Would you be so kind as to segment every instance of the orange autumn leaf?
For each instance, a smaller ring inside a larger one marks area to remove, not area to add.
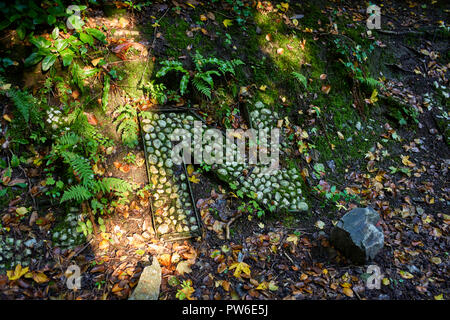
[[[342,290],[345,295],[349,297],[353,297],[354,296],[353,291],[351,288],[345,287],[346,288],[342,288],[344,289]]]
[[[130,169],[130,166],[127,164],[123,164],[125,165],[120,165],[122,166],[118,169],[124,173],[128,173]]]
[[[109,245],[109,241],[104,239],[104,240],[101,241],[99,245],[99,249],[101,250],[105,250],[108,249]]]
[[[323,87],[322,85],[321,91],[325,93],[326,94],[328,94],[330,92],[331,88],[331,86],[329,85],[324,85]]]
[[[98,124],[98,120],[96,119],[95,115],[94,115],[90,113],[84,112],[84,115],[86,115],[89,125],[90,124],[94,126],[96,126]]]

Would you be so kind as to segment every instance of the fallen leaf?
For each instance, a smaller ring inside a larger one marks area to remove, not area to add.
[[[18,280],[19,279],[23,276],[27,274],[29,270],[29,267],[23,268],[22,267],[19,263],[15,268],[16,269],[7,271],[7,276],[10,281]]]
[[[326,94],[328,94],[330,92],[331,88],[331,86],[329,85],[324,85],[323,87],[322,85],[321,91],[325,93]]]
[[[185,275],[183,274],[188,273],[192,272],[191,267],[190,269],[190,264],[186,261],[182,261],[180,262],[179,262],[176,268],[176,271],[181,275]]]
[[[400,270],[399,272],[402,278],[407,279],[411,279],[415,277],[410,273],[409,272]]]
[[[233,275],[238,278],[240,278],[242,273],[243,272],[248,275],[250,276],[251,272],[250,270],[250,266],[244,262],[235,262],[237,263],[233,263],[229,268],[229,270],[231,270],[235,269],[235,271]]]
[[[319,220],[315,223],[315,225],[316,227],[321,230],[324,228],[325,224],[323,221]]]
[[[45,283],[49,281],[49,278],[42,272],[36,272],[38,273],[33,273],[33,275],[32,276],[34,281],[40,284]]]
[[[441,258],[437,257],[432,257],[431,260],[431,262],[437,265],[442,263],[442,262]]]
[[[93,66],[97,66],[97,65],[103,58],[101,57],[99,58],[98,58],[91,60],[91,62]]]
[[[227,28],[232,25],[233,25],[233,24],[232,20],[228,19],[224,19],[223,21],[223,25]]]
[[[342,288],[344,289],[342,290],[345,295],[349,297],[353,297],[354,295],[353,290],[351,288],[345,287],[346,288]]]

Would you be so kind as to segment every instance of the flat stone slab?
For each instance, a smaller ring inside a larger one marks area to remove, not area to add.
[[[145,267],[141,275],[137,286],[129,298],[129,300],[158,300],[159,295],[160,291],[161,279],[161,268],[159,263],[156,257],[153,257],[153,261],[151,266]]]

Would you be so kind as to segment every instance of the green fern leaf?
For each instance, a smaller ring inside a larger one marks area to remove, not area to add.
[[[65,201],[71,201],[73,200],[79,202],[85,201],[89,199],[93,196],[89,189],[83,186],[80,185],[70,186],[67,190],[65,190],[60,202],[61,203]]]

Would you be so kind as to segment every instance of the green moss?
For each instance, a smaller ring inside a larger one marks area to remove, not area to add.
[[[129,61],[118,65],[118,67],[116,68],[119,79],[121,78],[123,80],[119,80],[119,84],[125,92],[134,98],[139,98],[143,96],[143,91],[141,87],[146,82],[150,81],[152,72],[153,72],[154,64],[150,61]]]
[[[169,45],[165,52],[167,56],[177,57],[184,52],[187,51],[188,46],[192,46],[191,52],[198,50],[202,52],[209,52],[214,50],[215,46],[208,36],[204,35],[201,30],[191,31],[190,25],[184,20],[178,17],[176,18],[166,17],[157,22],[159,23],[158,32],[161,32],[163,36]],[[153,38],[154,28],[150,22],[145,28],[145,33],[152,36]],[[192,36],[189,36],[190,32],[192,32]],[[215,32],[213,31],[207,30],[210,32]]]

